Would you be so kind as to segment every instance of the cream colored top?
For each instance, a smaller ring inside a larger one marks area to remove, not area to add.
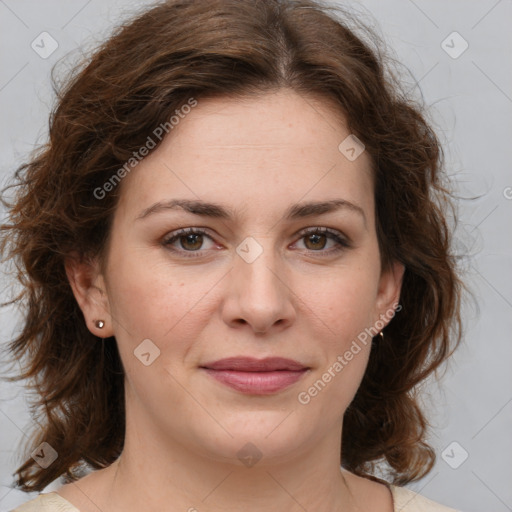
[[[459,512],[452,508],[446,507],[430,500],[406,488],[390,485],[394,503],[394,512]],[[20,506],[11,512],[81,512],[69,502],[55,492],[48,492],[50,493],[41,494],[34,499]]]

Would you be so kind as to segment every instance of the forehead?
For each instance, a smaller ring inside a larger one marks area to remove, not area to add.
[[[237,153],[243,158],[243,150],[250,151],[265,156],[269,151],[289,148],[289,152],[304,153],[309,149],[322,147],[323,151],[330,145],[330,152],[337,153],[340,135],[349,135],[346,120],[338,106],[330,99],[304,95],[288,89],[282,89],[275,92],[237,98],[220,97],[200,99],[193,111],[179,122],[164,142],[173,145],[175,149],[181,147],[195,148],[202,146],[214,151]]]
[[[342,195],[366,208],[372,209],[373,183],[370,157],[364,152],[352,161],[341,152],[339,145],[351,135],[340,110],[327,100],[303,95],[287,90],[253,97],[197,99],[197,106],[181,117],[159,146],[155,149],[123,180],[120,207],[126,208],[141,207],[152,201],[181,197],[215,199],[219,202],[248,206],[253,203],[266,208],[272,206],[286,208],[289,201],[298,202],[302,197],[311,200]]]

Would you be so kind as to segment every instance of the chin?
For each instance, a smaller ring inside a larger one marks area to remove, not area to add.
[[[213,459],[224,462],[251,467],[257,463],[259,467],[281,463],[292,459],[307,448],[308,443],[315,435],[305,428],[298,415],[293,413],[290,409],[285,411],[253,411],[249,413],[233,413],[230,421],[225,420],[221,423],[231,436],[224,431],[211,438],[202,439],[203,445],[202,450],[208,452]]]

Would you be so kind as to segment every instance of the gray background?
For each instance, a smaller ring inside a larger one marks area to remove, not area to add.
[[[415,93],[423,95],[433,122],[445,146],[448,169],[460,196],[460,222],[457,232],[457,245],[466,255],[461,262],[466,271],[465,278],[477,299],[478,309],[468,301],[465,306],[465,342],[453,358],[440,384],[431,380],[425,388],[426,406],[430,408],[433,428],[430,440],[439,456],[436,465],[428,477],[408,487],[432,499],[467,512],[488,511],[499,512],[512,511],[512,373],[510,369],[512,349],[512,257],[511,217],[512,211],[512,63],[511,0],[392,0],[366,0],[362,2],[345,2],[362,13],[364,22],[377,23],[395,57],[407,67],[404,78]],[[49,76],[52,65],[71,50],[86,51],[89,45],[102,40],[114,24],[147,3],[142,1],[102,0],[0,0],[0,102],[2,117],[0,140],[0,179],[3,184],[35,144],[44,141],[52,98]],[[17,466],[20,443],[26,440],[32,426],[22,385],[0,382],[0,511],[6,511],[33,497],[12,489],[12,473]],[[0,344],[10,340],[19,327],[14,308],[0,309]],[[46,59],[31,48],[32,40],[38,42],[43,31],[50,33],[60,46]],[[457,36],[446,37],[456,30],[470,46],[460,55],[464,41]],[[1,290],[10,285],[3,276]],[[60,485],[57,481],[47,491]]]

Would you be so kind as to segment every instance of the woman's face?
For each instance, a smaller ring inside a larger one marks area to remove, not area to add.
[[[169,136],[124,178],[120,202],[114,217],[104,274],[94,284],[105,291],[102,308],[92,313],[108,323],[97,335],[115,335],[126,374],[127,428],[141,429],[214,459],[240,458],[248,450],[267,459],[287,457],[315,447],[324,437],[340,438],[343,414],[356,392],[365,371],[372,338],[392,316],[398,299],[402,270],[398,265],[382,273],[374,217],[373,185],[370,158],[353,140],[332,105],[285,90],[257,98],[201,100],[172,130]],[[252,366],[243,360],[212,364],[225,358],[277,358],[294,360],[296,367],[277,362],[275,366]],[[176,200],[185,206],[171,206]]]

